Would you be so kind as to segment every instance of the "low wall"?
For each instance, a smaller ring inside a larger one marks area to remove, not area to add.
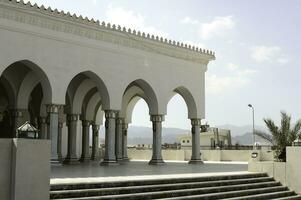
[[[253,172],[264,172],[268,174],[269,176],[273,176],[275,180],[279,181],[284,185],[295,191],[296,193],[301,194],[301,170],[300,172],[301,161],[300,157],[301,153],[301,147],[287,147],[286,149],[286,153],[287,161],[285,162],[275,162],[271,161],[267,162],[249,162],[248,167],[248,171]]]
[[[252,158],[251,157],[252,150],[201,150],[201,159],[205,161],[248,161]],[[187,149],[173,150],[169,149],[167,150],[162,150],[162,156],[164,160],[173,160],[186,161],[190,160],[191,156],[191,149]],[[152,156],[152,149],[148,149],[140,150],[132,148],[131,148],[129,149],[128,150],[128,156],[130,159],[145,160],[150,160]],[[264,150],[256,150],[259,152],[261,160],[266,160],[264,159],[273,160],[273,157],[272,152],[268,153]]]
[[[1,200],[34,200],[49,199],[49,190],[50,168],[50,140],[41,140],[19,139],[13,138],[15,139],[0,139],[0,154],[1,158],[0,165],[0,194]]]

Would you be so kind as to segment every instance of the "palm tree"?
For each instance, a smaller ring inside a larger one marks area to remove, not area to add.
[[[286,146],[291,146],[294,140],[301,137],[301,120],[298,120],[295,125],[291,128],[291,116],[286,113],[286,112],[282,111],[281,114],[281,125],[280,127],[276,126],[273,120],[269,118],[265,118],[263,119],[270,133],[270,134],[265,133],[260,131],[256,131],[255,134],[271,142],[275,147],[275,160],[285,162],[286,160]]]

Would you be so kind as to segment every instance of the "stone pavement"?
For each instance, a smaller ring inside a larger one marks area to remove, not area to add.
[[[51,167],[51,183],[86,182],[96,182],[111,181],[132,180],[160,178],[179,177],[207,176],[210,175],[221,175],[230,174],[247,173],[247,163],[215,162],[206,162],[201,165],[195,165],[187,164],[187,162],[166,162],[166,165],[156,166],[148,165],[147,161],[132,161],[121,165],[113,166],[100,166],[98,162],[93,162],[74,165],[55,165]]]

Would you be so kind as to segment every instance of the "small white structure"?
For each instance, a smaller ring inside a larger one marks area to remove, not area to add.
[[[226,146],[231,146],[231,135],[230,130],[210,127],[204,132],[200,132],[200,145],[201,149],[211,149],[222,148]],[[188,133],[179,137],[178,138],[182,148],[191,148],[192,146],[192,139],[191,135]]]

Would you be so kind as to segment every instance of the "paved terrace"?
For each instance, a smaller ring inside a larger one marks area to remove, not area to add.
[[[161,178],[182,177],[189,177],[202,176],[247,173],[247,163],[239,162],[206,162],[202,165],[191,165],[186,162],[167,162],[166,165],[158,166],[148,165],[148,161],[132,161],[121,165],[113,166],[100,166],[98,162],[93,162],[77,165],[51,166],[51,183],[64,183],[73,182],[71,183],[79,182],[94,182],[115,181],[128,180],[151,179]]]

